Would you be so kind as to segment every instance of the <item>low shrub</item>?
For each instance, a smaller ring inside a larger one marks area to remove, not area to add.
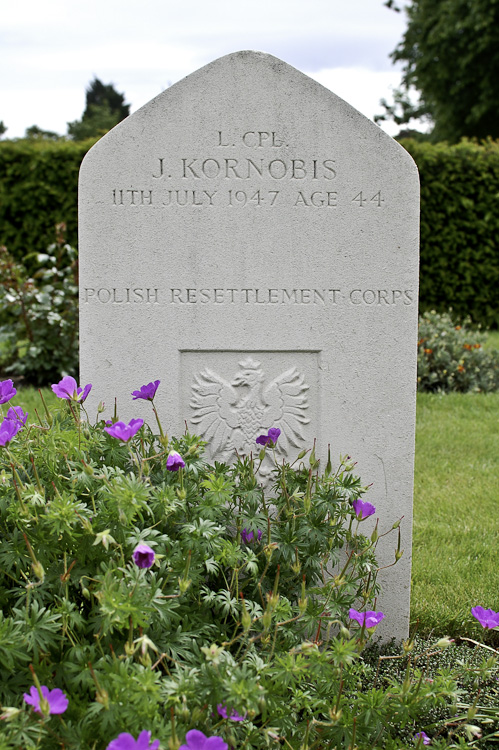
[[[35,385],[44,385],[58,379],[64,374],[76,374],[78,367],[78,276],[77,253],[64,239],[65,225],[61,224],[57,226],[56,240],[44,254],[36,254],[36,264],[31,255],[27,257],[35,271],[30,275],[21,263],[16,262],[5,247],[0,248],[0,367],[5,374],[14,374]]]
[[[459,325],[454,322],[450,314],[431,311],[423,314],[419,319],[418,338],[418,390],[430,392],[438,391],[443,392],[485,392],[494,391],[499,388],[499,352],[485,350],[483,346],[487,337],[479,329],[473,329],[469,318]]]
[[[408,667],[403,677],[381,687],[374,668],[361,654],[384,614],[375,610],[378,565],[375,556],[378,542],[391,532],[398,538],[393,564],[400,558],[400,521],[364,536],[361,523],[376,510],[362,498],[368,490],[354,474],[351,457],[344,457],[334,472],[330,460],[321,472],[314,451],[302,451],[291,464],[282,458],[277,427],[256,439],[255,456],[237,456],[232,465],[205,462],[202,440],[188,433],[170,440],[163,430],[153,402],[159,381],[145,385],[132,396],[151,401],[159,432],[158,436],[141,420],[90,423],[79,418],[91,385],[79,389],[74,378],[66,377],[52,387],[62,406],[31,423],[20,407],[10,407],[0,427],[0,743],[1,749],[134,750],[178,749],[199,750],[205,745],[213,750],[232,748],[400,748],[407,741],[422,747],[424,731],[438,732],[426,723],[430,707],[448,721],[458,692],[454,676],[444,672],[427,681]],[[455,722],[451,734],[444,723],[434,747],[443,747],[467,731],[469,717]],[[0,383],[0,403],[10,403],[16,394],[11,380]],[[260,466],[272,460],[271,486],[261,481]],[[479,611],[491,628],[497,615]]]

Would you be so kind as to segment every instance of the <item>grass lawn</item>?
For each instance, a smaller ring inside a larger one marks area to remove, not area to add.
[[[487,394],[418,394],[414,507],[413,574],[411,620],[420,620],[420,633],[426,633],[433,628],[440,634],[477,636],[478,632],[470,613],[470,607],[480,604],[486,608],[499,609],[499,570],[497,554],[499,537],[499,393]]]
[[[484,632],[471,616],[469,609],[477,604],[499,611],[499,568],[498,564],[499,526],[499,393],[489,394],[418,394],[414,507],[413,576],[411,621],[419,621],[419,634],[426,635],[433,630],[439,635],[466,635],[470,637],[497,636]],[[34,416],[36,408],[42,417],[40,397],[35,389],[27,388],[22,390],[17,401]],[[58,401],[50,389],[42,389],[48,405]]]

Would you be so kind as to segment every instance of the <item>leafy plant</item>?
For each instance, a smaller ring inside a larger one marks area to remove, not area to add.
[[[499,389],[499,352],[484,350],[483,345],[487,336],[471,326],[469,317],[460,326],[454,323],[449,313],[440,314],[432,310],[423,314],[419,320],[418,361],[418,391],[428,391],[487,392]]]
[[[90,387],[78,388],[75,379],[67,376],[53,388],[63,408],[45,412],[45,418],[30,423],[20,407],[10,407],[0,427],[0,687],[2,748],[89,750],[148,747],[179,748],[201,747],[208,736],[216,748],[324,747],[399,748],[401,742],[428,727],[422,723],[432,707],[445,723],[457,692],[453,675],[441,674],[431,684],[415,673],[385,685],[376,680],[376,671],[361,653],[383,615],[373,609],[378,591],[375,551],[382,538],[399,528],[399,520],[386,530],[375,528],[369,538],[361,533],[363,520],[375,512],[374,506],[360,499],[369,491],[353,473],[354,463],[346,456],[334,472],[330,460],[321,472],[314,451],[302,451],[292,463],[275,459],[278,427],[259,437],[258,454],[236,457],[232,465],[205,462],[202,440],[188,433],[177,439],[165,436],[154,403],[158,381],[133,393],[152,403],[160,433],[158,437],[140,420],[89,423],[79,419]],[[271,486],[265,490],[258,470],[267,455],[275,456]],[[1,388],[4,404],[14,397],[11,382]],[[455,733],[468,721],[457,721]],[[393,562],[401,556],[399,542]]]
[[[0,248],[0,362],[5,373],[22,376],[29,382],[40,385],[59,379],[62,375],[76,373],[78,366],[78,273],[77,252],[64,241],[65,224],[59,224],[56,228],[56,242],[50,245],[46,254],[36,254],[37,268],[32,275],[28,275],[24,266],[14,260],[5,247]]]

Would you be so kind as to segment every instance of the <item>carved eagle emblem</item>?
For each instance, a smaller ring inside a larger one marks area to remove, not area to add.
[[[303,376],[294,366],[265,384],[266,377],[260,362],[249,357],[238,363],[239,368],[231,382],[207,367],[194,377],[190,406],[193,411],[190,421],[194,424],[199,435],[208,442],[212,457],[225,461],[233,457],[235,451],[242,455],[256,450],[255,439],[272,427],[279,427],[281,433],[276,449],[281,455],[288,455],[290,447],[299,448],[304,446],[303,426],[310,422],[307,416],[308,405],[307,394],[309,387],[305,382]]]

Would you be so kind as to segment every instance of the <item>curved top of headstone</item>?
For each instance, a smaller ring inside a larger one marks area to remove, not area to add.
[[[331,91],[305,74],[273,55],[259,51],[243,50],[220,57],[177,82],[147,103],[120,123],[95,144],[83,161],[83,170],[87,168],[94,157],[110,148],[114,151],[122,143],[129,152],[131,136],[142,144],[147,140],[164,140],[171,128],[174,132],[177,144],[180,132],[184,131],[186,142],[190,142],[193,134],[198,133],[205,119],[210,128],[219,115],[224,117],[224,123],[231,109],[237,122],[260,114],[264,131],[270,116],[281,122],[307,119],[307,140],[321,142],[324,137],[333,135],[337,140],[338,151],[355,149],[378,150],[382,144],[385,159],[389,149],[391,160],[399,158],[417,176],[417,167],[408,152],[372,121]]]

